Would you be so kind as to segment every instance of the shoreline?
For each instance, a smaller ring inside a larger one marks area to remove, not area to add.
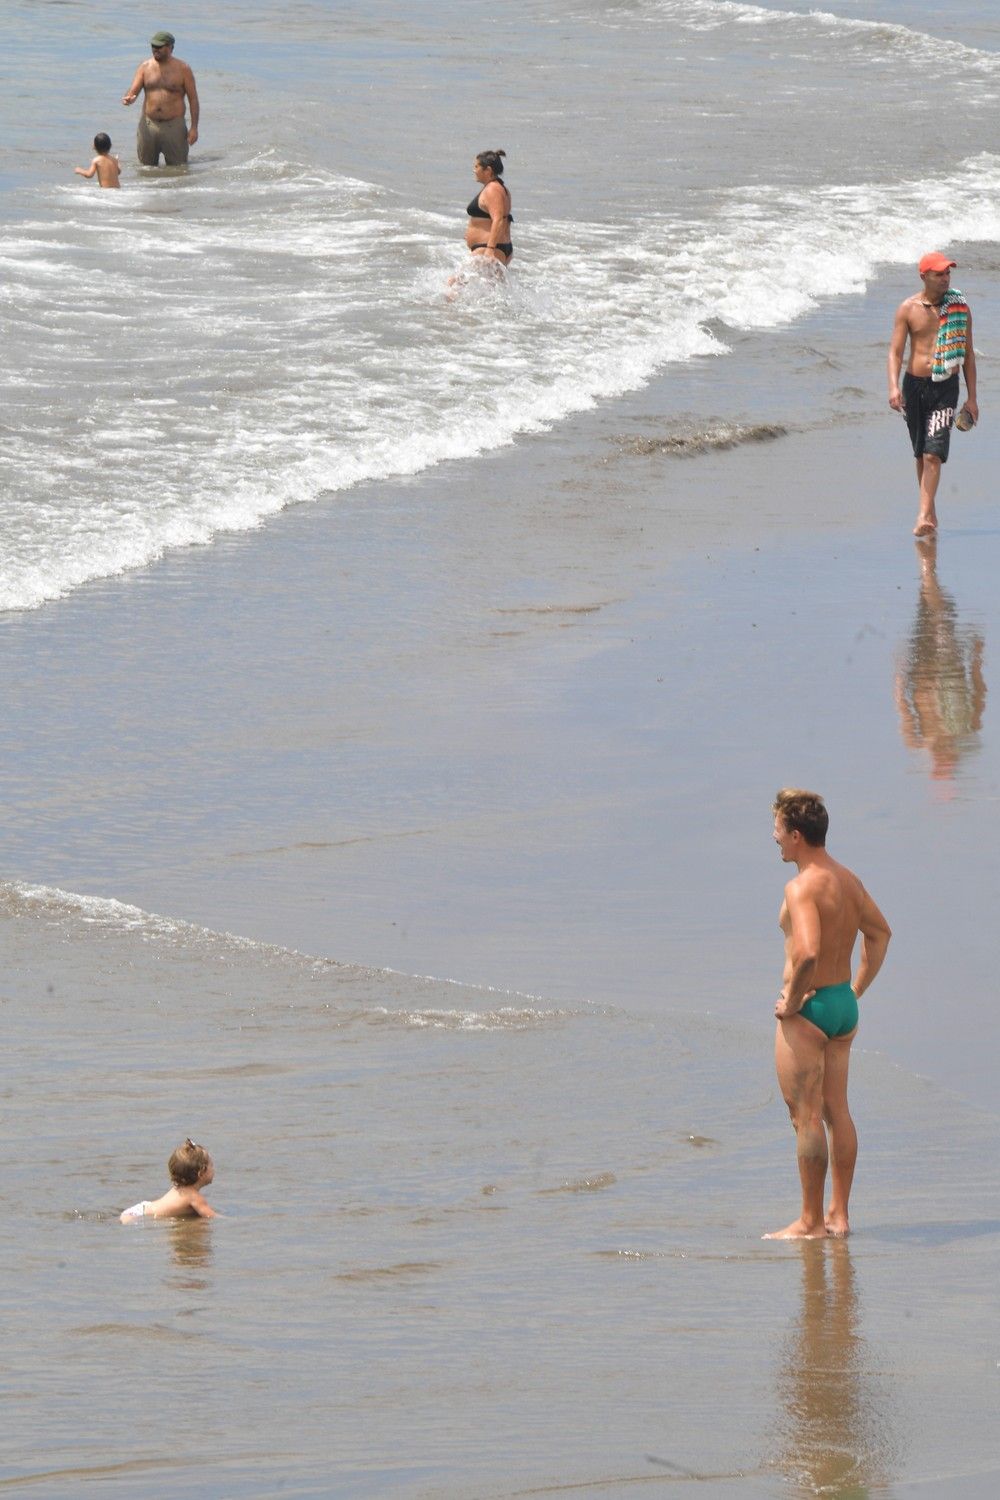
[[[720,344],[720,352],[697,355],[663,368],[643,385],[615,397],[599,398],[539,431],[523,430],[494,450],[486,448],[469,457],[439,460],[413,474],[370,479],[267,513],[244,530],[217,530],[208,541],[170,547],[151,561],[86,580],[58,597],[0,612],[0,623],[57,608],[79,596],[98,594],[135,577],[182,571],[205,553],[281,533],[283,524],[327,510],[390,506],[409,490],[479,488],[482,473],[496,467],[511,486],[525,482],[536,493],[554,467],[567,470],[582,490],[593,486],[594,476],[580,471],[604,468],[629,505],[648,506],[648,477],[641,472],[660,459],[706,459],[733,449],[803,433],[825,433],[841,423],[865,425],[885,416],[881,344],[863,372],[853,371],[843,362],[843,340],[853,345],[868,340],[867,305],[876,290],[887,305],[911,290],[909,276],[900,266],[884,266],[865,291],[828,297],[793,322],[772,328],[743,331],[715,321],[704,326]],[[682,534],[692,548],[740,518],[731,510],[720,516],[701,506],[697,515],[684,518],[696,535]],[[968,250],[974,264],[985,248],[976,244]],[[815,512],[803,518],[806,525],[823,524]],[[785,512],[784,523],[793,523],[795,512]],[[561,473],[561,487],[575,481]]]
[[[894,660],[912,625],[916,562],[907,524],[912,476],[902,433],[876,413],[860,417],[877,386],[872,360],[863,385],[847,386],[842,353],[871,316],[861,297],[844,329],[841,303],[772,338],[740,338],[732,356],[695,361],[631,397],[489,456],[283,512],[262,531],[226,538],[5,622],[10,690],[21,707],[20,736],[7,746],[12,788],[7,863],[12,878],[123,901],[207,927],[344,961],[566,999],[753,1017],[776,962],[772,923],[782,883],[764,826],[775,784],[792,780],[825,788],[834,812],[832,847],[860,869],[898,919],[893,839],[919,869],[928,862],[912,822],[927,815],[919,758],[900,744],[891,701]],[[984,525],[992,451],[988,427],[962,439],[942,486],[941,581],[983,615],[975,527]],[[763,421],[788,428],[785,436],[679,457],[660,441]],[[869,1043],[920,1072],[943,1063],[937,1046],[897,1037],[876,1010]],[[886,995],[942,971],[917,924],[918,964],[890,965]],[[956,861],[967,804],[961,768],[943,830]],[[713,932],[712,869],[728,867],[724,932]],[[965,959],[968,990],[984,982],[989,960],[972,932]],[[802,685],[802,709],[788,703],[781,672]],[[848,726],[820,744],[808,720]],[[856,476],[848,505],[837,503],[845,472]],[[714,806],[707,824],[695,814],[699,797]],[[959,1058],[937,1077],[954,1086]]]

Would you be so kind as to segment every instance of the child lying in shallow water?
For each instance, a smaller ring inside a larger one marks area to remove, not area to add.
[[[154,1201],[142,1201],[120,1214],[121,1223],[133,1223],[147,1217],[157,1219],[191,1217],[211,1218],[217,1215],[198,1190],[211,1184],[214,1177],[214,1168],[210,1155],[205,1149],[188,1138],[170,1157],[168,1167],[172,1185],[163,1196]]]

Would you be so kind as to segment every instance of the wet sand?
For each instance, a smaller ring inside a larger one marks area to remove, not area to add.
[[[759,339],[481,464],[455,465],[405,487],[366,488],[3,624],[8,874],[197,922],[195,930],[7,889],[0,917],[9,1055],[4,1250],[17,1271],[9,1368],[25,1420],[4,1445],[2,1479],[58,1496],[89,1480],[137,1493],[307,1494],[438,1496],[658,1492],[697,1482],[708,1495],[991,1493],[996,1352],[983,1298],[998,1273],[996,1034],[983,892],[992,890],[998,744],[989,711],[998,531],[989,512],[996,447],[987,425],[957,445],[942,491],[942,536],[930,568],[909,537],[915,489],[899,421],[878,412],[879,374],[842,368],[852,332],[820,315],[762,348]],[[770,1069],[782,869],[769,839],[772,792],[793,779],[824,790],[834,815],[831,849],[859,869],[894,923],[896,945],[866,1008],[854,1082],[863,1151],[849,1243],[762,1245],[795,1209],[793,1142]],[[214,1150],[219,1222],[121,1231],[113,1214],[157,1188],[168,1147],[189,1130]],[[198,1422],[198,1467],[175,1452],[178,1424]]]
[[[864,1145],[851,1240],[777,1245],[758,1238],[793,1202],[793,1143],[770,1077],[768,1036],[698,1015],[658,1019],[584,1007],[529,1006],[517,998],[323,964],[122,912],[8,895],[0,905],[5,974],[7,1170],[0,1247],[17,1280],[7,1307],[7,1378],[19,1415],[0,1441],[0,1479],[62,1497],[86,1478],[112,1492],[436,1496],[625,1493],[698,1482],[709,1495],[908,1495],[907,1485],[990,1471],[996,1350],[983,1299],[997,1272],[998,1120],[868,1053],[856,1059],[855,1102]],[[224,1218],[120,1227],[114,1212],[161,1182],[163,1147],[188,1126],[211,1147],[218,1169],[209,1197]],[[177,1429],[196,1422],[199,1451],[178,1450]]]
[[[931,650],[923,713],[969,720],[938,732],[959,737],[950,774],[933,774],[933,724],[904,723],[897,699],[921,668],[911,643],[928,598],[910,531],[914,484],[901,421],[886,412],[873,349],[861,385],[845,386],[844,347],[900,289],[890,283],[844,310],[667,376],[638,397],[497,453],[488,465],[456,464],[404,487],[366,488],[279,517],[262,532],[175,555],[156,568],[88,588],[53,608],[4,621],[8,790],[7,869],[21,879],[102,896],[318,955],[547,995],[757,1020],[777,969],[774,922],[783,876],[769,839],[769,803],[778,783],[814,784],[830,798],[833,850],[861,870],[898,931],[891,964],[866,1008],[865,1042],[986,1104],[999,1058],[992,1034],[968,1045],[994,972],[985,927],[966,893],[989,886],[993,861],[981,814],[997,798],[997,751],[985,698],[979,712]],[[997,614],[992,583],[994,441],[987,425],[956,444],[942,489],[942,535],[934,566],[939,605],[969,652],[980,637],[985,691]],[[787,433],[682,457],[656,443],[762,426]]]

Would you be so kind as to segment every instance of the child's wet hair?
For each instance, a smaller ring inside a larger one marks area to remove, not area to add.
[[[175,1150],[169,1159],[168,1169],[171,1180],[177,1187],[194,1186],[210,1163],[209,1153],[204,1147],[187,1138],[184,1143]]]
[[[95,136],[93,143],[94,149],[100,153],[107,153],[111,147],[111,139],[107,133],[101,132]]]

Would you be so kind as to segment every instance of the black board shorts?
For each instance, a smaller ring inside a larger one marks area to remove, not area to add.
[[[947,462],[951,430],[955,417],[959,393],[959,377],[956,371],[944,381],[935,382],[929,377],[918,377],[907,372],[903,378],[902,392],[904,411],[915,457],[927,455],[940,457],[942,463]]]

